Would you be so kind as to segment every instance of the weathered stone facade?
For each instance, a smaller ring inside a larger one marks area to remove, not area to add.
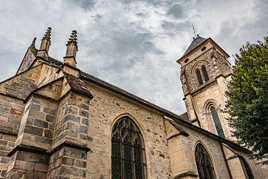
[[[213,124],[206,124],[209,118],[201,115],[201,110],[193,107],[192,100],[198,105],[206,101],[205,96],[212,98],[223,94],[220,90],[224,88],[218,84],[224,84],[224,80],[217,76],[222,73],[228,76],[230,67],[227,68],[223,57],[217,49],[208,50],[202,63],[208,64],[208,74],[213,73],[209,87],[199,88],[186,67],[185,72],[181,77],[183,82],[185,77],[191,79],[187,87],[183,84],[183,89],[185,93],[189,120],[165,110],[116,87],[81,71],[77,68],[75,56],[77,51],[76,34],[74,30],[67,45],[67,52],[63,63],[50,57],[48,51],[50,44],[50,28],[43,38],[39,51],[34,46],[34,42],[29,48],[16,75],[0,83],[0,178],[17,179],[21,178],[58,179],[76,179],[80,178],[97,179],[110,179],[112,175],[111,159],[112,151],[112,129],[118,119],[127,116],[134,121],[141,133],[144,143],[146,170],[145,175],[146,179],[161,179],[198,178],[198,171],[195,160],[195,147],[199,142],[205,147],[210,156],[215,172],[216,178],[247,178],[239,157],[243,157],[247,162],[255,178],[264,178],[262,169],[252,161],[248,159],[249,151],[226,139],[219,137],[212,129]],[[187,94],[197,90],[209,92],[199,92],[206,95],[190,95],[190,103]],[[200,121],[202,128],[192,124],[197,117]],[[205,60],[210,57],[212,51],[214,55],[214,60]],[[191,60],[191,68],[195,68],[201,64],[196,65]],[[216,64],[222,64],[219,69]]]

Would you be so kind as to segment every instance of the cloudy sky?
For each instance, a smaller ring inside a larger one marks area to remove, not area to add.
[[[192,23],[197,31],[202,37],[211,37],[231,55],[237,53],[240,47],[248,41],[254,42],[268,35],[268,0],[146,0],[41,0],[1,0],[0,13],[0,81],[15,74],[27,48],[34,37],[38,37],[36,46],[39,48],[40,40],[48,26],[52,26],[52,44],[49,52],[50,56],[62,61],[66,49],[65,44],[72,30],[78,30],[79,51],[77,59],[79,68],[88,73],[102,79],[149,101],[174,112],[180,114],[186,111],[179,79],[180,67],[176,61],[183,53],[191,42],[193,37]]]

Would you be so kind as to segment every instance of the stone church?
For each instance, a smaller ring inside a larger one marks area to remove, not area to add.
[[[80,70],[76,65],[79,60],[75,58],[78,50],[77,39],[77,32],[73,31],[67,43],[66,56],[61,60],[57,60],[49,56],[49,50],[51,43],[51,29],[50,27],[42,38],[39,50],[35,46],[35,38],[27,50],[15,75],[5,80],[0,83],[0,178],[17,179],[169,179],[264,179],[268,172],[255,161],[249,159],[251,151],[236,144],[225,119],[226,115],[223,111],[226,99],[224,95],[228,81],[232,72],[231,66],[227,59],[229,55],[216,43],[210,38],[195,37],[183,56],[177,61],[181,67],[181,79],[187,113],[178,115],[153,104]]]

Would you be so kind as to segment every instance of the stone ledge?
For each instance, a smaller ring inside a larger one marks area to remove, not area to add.
[[[49,153],[48,151],[38,147],[29,146],[21,144],[12,149],[8,154],[9,157],[13,155],[15,152],[20,151],[26,151],[34,153],[50,155],[56,152],[64,147],[70,147],[86,151],[87,152],[91,151],[92,150],[88,147],[84,145],[81,145],[73,143],[68,141],[65,141],[59,145],[51,151]]]
[[[85,145],[81,145],[73,143],[69,141],[65,141],[53,149],[50,153],[51,154],[52,154],[58,151],[64,147],[68,147],[75,148],[81,150],[86,150],[84,151],[88,152],[92,150],[87,146]]]
[[[24,144],[19,144],[21,145],[18,145],[9,152],[8,155],[9,157],[13,155],[15,152],[20,151],[26,151],[34,153],[42,154],[46,154],[49,155],[50,153],[43,149],[38,147],[23,145]]]
[[[181,173],[174,176],[173,179],[178,179],[184,177],[189,177],[187,176],[192,177],[198,177],[197,173],[196,175],[195,172],[191,171],[187,171],[182,173]]]

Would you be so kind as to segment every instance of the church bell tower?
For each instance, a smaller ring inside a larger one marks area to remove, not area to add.
[[[231,77],[232,70],[231,65],[228,60],[229,56],[219,45],[210,38],[204,38],[198,35],[192,39],[193,40],[181,58],[176,61],[181,65],[181,81],[184,94],[184,101],[186,105],[188,118],[191,122],[193,124],[211,132],[222,137],[231,139],[230,130],[228,126],[228,121],[226,120],[227,114],[223,112],[226,100],[225,93],[228,81]]]

